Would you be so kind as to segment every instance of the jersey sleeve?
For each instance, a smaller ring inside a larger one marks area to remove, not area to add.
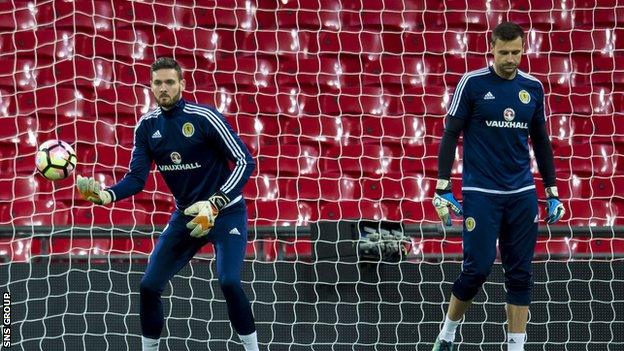
[[[256,165],[250,153],[245,145],[223,116],[219,112],[212,109],[208,109],[206,119],[208,123],[207,132],[207,136],[226,157],[234,163],[234,167],[231,173],[224,183],[220,186],[219,190],[223,193],[231,200],[242,194],[242,189],[254,170]]]
[[[148,140],[147,131],[144,124],[140,123],[135,130],[134,144],[129,171],[120,182],[108,189],[112,194],[113,202],[133,195],[139,192],[143,189],[153,161],[151,154],[148,148]]]
[[[448,115],[457,118],[463,119],[465,120],[469,118],[471,112],[470,95],[469,91],[470,87],[470,76],[467,74],[460,79],[452,98],[451,104],[448,110]]]
[[[545,123],[545,96],[543,87],[541,83],[540,84],[538,90],[537,88],[536,104],[536,108],[533,117],[532,122]]]

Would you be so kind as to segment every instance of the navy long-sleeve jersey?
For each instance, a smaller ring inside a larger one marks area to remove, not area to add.
[[[536,123],[545,124],[544,93],[542,85],[537,79],[519,70],[514,79],[509,80],[499,77],[491,66],[464,75],[458,84],[448,112],[449,118],[465,119],[464,134],[464,164],[462,190],[477,191],[498,194],[511,194],[535,188],[534,181],[531,171],[528,138],[531,125]]]
[[[142,116],[135,128],[134,144],[130,166],[130,170],[120,182],[109,188],[115,201],[134,195],[143,189],[153,161],[162,174],[176,201],[177,208],[183,210],[197,201],[206,200],[216,192],[221,191],[231,200],[228,207],[242,200],[242,188],[255,168],[255,163],[246,147],[224,118],[215,108],[185,101],[181,99],[171,110],[165,110],[160,107]]]

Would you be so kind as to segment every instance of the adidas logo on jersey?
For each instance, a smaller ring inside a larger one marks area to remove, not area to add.
[[[160,138],[162,137],[160,131],[158,130],[152,134],[152,138]]]
[[[236,227],[232,229],[229,233],[230,234],[237,235],[241,235],[241,234]]]
[[[492,93],[488,91],[486,95],[485,95],[483,99],[486,100],[495,99],[495,97]]]

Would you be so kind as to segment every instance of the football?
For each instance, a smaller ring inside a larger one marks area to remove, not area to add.
[[[47,179],[54,181],[63,179],[68,177],[76,167],[77,157],[72,147],[66,142],[59,140],[48,140],[39,146],[35,160],[37,170]]]

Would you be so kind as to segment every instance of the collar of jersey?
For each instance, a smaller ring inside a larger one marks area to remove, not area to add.
[[[512,82],[516,80],[516,79],[519,75],[518,71],[517,69],[516,74],[513,79],[506,79],[498,75],[495,71],[493,65],[490,65],[489,68],[491,74],[502,81],[507,82]]]
[[[172,117],[176,115],[178,111],[184,110],[183,109],[185,105],[185,101],[181,98],[180,99],[170,110],[165,110],[161,108],[160,107],[163,116],[168,117]]]

